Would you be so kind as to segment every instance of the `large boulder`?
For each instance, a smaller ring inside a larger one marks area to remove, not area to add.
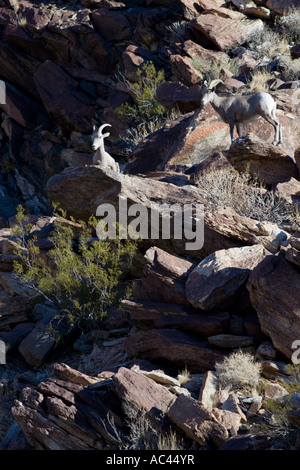
[[[27,95],[36,99],[39,99],[39,94],[33,80],[33,75],[41,64],[39,60],[37,60],[5,41],[0,41],[0,57],[1,79],[6,81],[16,87]]]
[[[289,241],[289,245],[287,249],[286,250],[286,259],[291,262],[299,266],[300,266],[300,238],[296,237],[290,237]]]
[[[287,238],[287,234],[274,224],[259,221],[238,215],[234,210],[230,208],[211,210],[204,213],[204,244],[202,248],[196,246],[188,247],[186,238],[174,239],[173,220],[171,215],[170,228],[170,237],[162,238],[162,232],[159,233],[157,238],[151,238],[151,220],[148,214],[152,209],[164,204],[171,206],[180,203],[182,208],[184,204],[205,204],[200,191],[188,184],[177,185],[171,183],[172,177],[160,180],[153,177],[142,177],[126,175],[96,166],[66,168],[62,173],[49,179],[47,185],[47,191],[50,202],[57,202],[70,215],[80,220],[88,220],[91,215],[96,215],[97,207],[102,204],[112,204],[117,218],[121,201],[127,200],[128,207],[135,203],[140,204],[147,210],[148,218],[148,237],[143,240],[145,249],[155,246],[169,252],[184,256],[188,255],[201,259],[217,250],[248,245],[261,244],[273,252],[277,251],[282,241]],[[175,178],[176,184],[179,178]],[[196,242],[201,241],[195,238]]]
[[[232,0],[232,3],[243,13],[249,16],[251,16],[262,19],[269,19],[271,15],[271,13],[269,9],[263,6],[255,5],[259,2],[255,2],[251,0],[246,3],[245,2],[244,0]]]
[[[153,421],[162,413],[167,413],[169,409],[176,399],[174,394],[169,391],[166,387],[143,375],[122,366],[113,377],[113,384],[115,391],[122,401],[127,402],[132,407],[146,412],[146,416]]]
[[[76,130],[83,132],[92,131],[92,125],[91,121],[95,118],[95,112],[93,103],[91,99],[86,96],[83,92],[78,89],[78,83],[73,79],[61,68],[52,62],[47,60],[39,67],[34,75],[34,81],[44,105],[49,114],[59,127],[66,131]]]
[[[13,416],[34,449],[39,450],[100,450],[109,447],[118,445],[118,437],[114,434],[115,430],[121,439],[123,425],[119,416],[112,411],[103,398],[96,397],[95,392],[78,384],[72,383],[65,380],[50,379],[46,381],[39,383],[36,389],[28,387],[23,388],[18,400],[15,401],[15,405],[12,409]]]
[[[203,76],[198,70],[194,68],[189,58],[183,57],[179,54],[175,54],[170,56],[171,69],[174,76],[181,82],[185,85],[189,87],[201,83],[203,80]]]
[[[286,0],[283,2],[280,0],[267,0],[266,6],[276,13],[280,15],[285,16],[287,13],[295,8],[299,8],[299,1],[297,0]]]
[[[176,81],[166,81],[157,87],[156,92],[156,96],[158,100],[162,105],[168,109],[172,109],[173,107],[177,106],[180,111],[185,114],[189,112],[193,111],[199,108],[201,97],[201,88],[199,85],[195,85],[188,87],[181,83]]]
[[[180,331],[193,332],[207,337],[208,336],[218,334],[227,329],[229,321],[229,314],[225,312],[220,312],[216,313],[206,312],[199,313],[199,310],[176,304],[145,301],[134,301],[124,300],[122,303],[122,308],[130,313],[130,317],[135,326],[141,329],[179,329]]]
[[[294,341],[300,338],[300,293],[299,289],[300,275],[300,268],[295,264],[291,263],[285,259],[283,252],[278,255],[271,255],[262,260],[251,273],[247,285],[251,302],[257,312],[262,331],[270,337],[275,348],[290,359],[293,352],[292,345]]]
[[[217,448],[228,438],[228,433],[226,429],[215,417],[211,412],[204,407],[202,403],[190,397],[186,397],[181,395],[176,400],[174,404],[170,408],[168,412],[168,417],[180,428],[184,431],[186,435],[197,442],[201,446],[206,446],[211,440]]]
[[[127,165],[126,171],[132,174],[144,173],[155,170],[167,169],[182,170],[187,169],[211,156],[216,151],[221,150],[230,146],[230,137],[228,127],[220,118],[210,105],[200,110],[183,115],[173,121],[167,123],[160,129],[142,140],[134,151],[132,157],[136,160]],[[177,101],[177,96],[168,98]]]
[[[190,273],[186,285],[186,292],[187,300],[195,307],[207,310],[212,310],[225,309],[232,304],[241,293],[247,281],[251,270],[266,257],[268,252],[260,245],[254,245],[217,251],[206,258]]]
[[[298,178],[298,170],[293,160],[283,151],[280,148],[266,142],[251,133],[246,136],[240,138],[233,142],[227,155],[228,160],[238,171],[242,171],[260,179],[269,185],[281,183],[292,178]]]
[[[97,208],[103,204],[112,204],[112,212],[116,209],[116,218],[120,213],[127,218],[127,209],[136,204],[143,208],[142,213],[142,230],[140,234],[148,248],[154,245],[167,251],[185,255],[187,249],[191,252],[198,252],[201,248],[201,237],[195,237],[195,248],[186,246],[187,238],[183,230],[181,235],[175,235],[174,224],[177,219],[171,215],[169,219],[168,207],[176,204],[175,208],[178,210],[178,202],[182,210],[184,204],[202,204],[201,193],[195,188],[188,184],[182,187],[178,187],[171,183],[160,181],[153,178],[144,178],[126,175],[96,166],[79,167],[67,168],[60,174],[48,179],[47,188],[50,201],[55,201],[71,215],[77,219],[88,220],[91,215],[96,215]],[[153,212],[161,217],[167,224],[157,223],[151,223],[151,216]],[[128,216],[128,222],[124,219],[119,221],[125,227],[131,218]],[[164,227],[170,222],[170,229]],[[201,220],[197,226],[201,229]],[[190,238],[192,233],[187,233]],[[180,226],[176,226],[178,231]]]
[[[129,22],[124,13],[116,11],[111,11],[104,8],[99,8],[101,9],[95,10],[91,13],[91,17],[94,25],[95,30],[106,40],[111,41],[120,41],[129,40],[131,37],[131,27]]]
[[[185,296],[185,283],[189,273],[193,267],[192,263],[180,257],[172,255],[156,247],[150,247],[145,254],[145,262],[143,271],[143,275],[139,284],[134,287],[134,297],[143,300],[150,300],[158,302],[167,302],[179,304],[187,304]]]
[[[206,10],[199,16],[193,20],[192,19],[191,25],[194,29],[198,30],[217,47],[219,50],[224,51],[230,50],[244,43],[249,37],[263,29],[263,22],[260,20],[249,20],[246,16],[239,12],[233,11],[222,7],[220,8],[213,8]]]
[[[216,362],[221,362],[228,353],[223,349],[214,347],[207,342],[196,339],[194,335],[176,330],[164,329],[160,330],[142,330],[132,334],[126,338],[123,344],[125,350],[129,357],[133,358],[136,357],[149,360],[154,362],[161,361],[166,362],[171,366],[175,368],[185,368],[194,373],[207,371],[213,369]]]

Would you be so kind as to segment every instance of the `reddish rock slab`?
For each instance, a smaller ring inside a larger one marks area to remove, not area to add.
[[[150,418],[154,419],[163,413],[167,413],[170,407],[174,402],[176,398],[167,388],[142,374],[140,374],[124,367],[121,367],[112,379],[113,385],[116,393],[123,402],[127,402],[134,408],[145,411]]]
[[[291,178],[298,178],[298,170],[293,160],[282,150],[278,147],[268,143],[253,134],[248,135],[240,138],[233,142],[228,152],[227,157],[230,163],[239,171],[247,172],[251,175],[260,179],[269,185],[280,183],[287,181]]]
[[[10,83],[22,91],[27,95],[36,99],[39,99],[39,94],[32,77],[40,65],[40,62],[22,51],[18,50],[15,46],[10,44],[5,41],[0,41],[0,59],[1,79]]]
[[[169,82],[165,82],[158,86],[156,90],[156,95],[157,99],[162,105],[168,109],[172,109],[173,107],[178,106],[179,110],[183,113],[188,113],[195,110],[199,108],[201,97],[201,87],[198,85],[188,87],[179,82],[171,81]]]
[[[199,341],[191,335],[175,330],[170,330],[164,329],[162,330],[155,330],[139,331],[126,338],[123,344],[125,350],[130,357],[137,357],[154,361],[163,361],[177,368],[186,368],[193,373],[202,372],[213,369],[216,362],[222,361],[228,353],[223,350],[210,345],[208,342]]]
[[[247,285],[251,302],[257,313],[262,330],[266,335],[270,337],[275,348],[290,359],[293,352],[292,343],[296,340],[300,338],[300,292],[299,288],[300,278],[300,267],[286,260],[283,253],[276,256],[272,255],[265,258],[251,273]]]
[[[291,10],[299,8],[299,0],[285,0],[284,2],[280,0],[267,0],[266,6],[276,13],[282,16],[285,16]]]
[[[91,131],[92,127],[91,121],[95,118],[95,110],[92,102],[85,94],[78,90],[77,82],[68,75],[62,69],[52,62],[47,60],[38,69],[34,75],[34,81],[38,89],[42,100],[49,114],[57,124],[65,131],[76,130],[84,132]]]
[[[104,8],[92,11],[91,16],[95,29],[105,40],[110,41],[118,42],[119,41],[130,40],[132,32],[130,23],[124,14],[120,12],[108,10]]]
[[[185,296],[185,283],[189,272],[193,267],[192,263],[182,258],[170,254],[156,247],[149,248],[145,255],[145,263],[141,283],[134,292],[135,297],[144,300],[150,300],[158,302],[167,302],[181,304],[187,304]]]
[[[276,253],[281,245],[287,238],[287,233],[282,230],[275,224],[267,222],[263,222],[244,216],[238,214],[232,209],[227,207],[225,208],[217,208],[214,212],[205,212],[205,221],[204,236],[205,240],[204,247],[207,253],[210,254],[216,251],[226,248],[230,248],[229,243],[231,239],[232,246],[260,244],[270,251]]]
[[[300,181],[294,178],[289,178],[291,179],[287,181],[282,183],[279,183],[273,188],[275,195],[284,200],[289,204],[300,204]]]
[[[289,240],[289,245],[287,249],[286,250],[286,259],[291,262],[299,266],[300,266],[300,238],[295,237],[291,237]]]
[[[145,62],[144,58],[141,54],[141,48],[130,44],[122,54],[122,61],[124,65],[125,71],[125,76],[129,81],[134,82],[139,82],[140,78],[137,73],[140,68]]]
[[[19,124],[27,129],[34,129],[38,126],[43,124],[45,127],[50,126],[50,120],[45,111],[38,103],[31,99],[9,83],[6,83],[6,100],[5,104],[0,103],[0,108],[7,113],[9,117]]]
[[[198,401],[190,397],[180,395],[176,400],[169,410],[168,415],[169,419],[182,429],[188,437],[196,441],[201,446],[206,446],[211,440],[218,448],[228,437],[228,433],[225,427],[217,420],[213,414],[209,411]]]
[[[5,5],[0,3],[0,26],[15,25],[17,25],[17,16],[15,12],[11,9],[3,7]]]
[[[178,54],[175,54],[170,56],[171,69],[174,76],[181,82],[186,86],[190,87],[194,85],[199,84],[203,81],[203,75],[196,69],[192,65],[189,59]]]
[[[186,285],[186,296],[188,301],[195,307],[210,311],[211,310],[226,309],[240,294],[243,287],[246,283],[251,270],[261,261],[266,257],[268,252],[261,245],[254,245],[217,251],[206,258],[192,271],[188,278]]]
[[[206,10],[199,16],[191,22],[192,28],[199,30],[213,43],[222,51],[230,50],[242,44],[254,33],[263,29],[263,22],[260,20],[249,20],[244,14],[224,8],[213,8],[209,10]]]
[[[249,1],[246,3],[242,0],[232,0],[232,3],[243,13],[251,17],[254,17],[262,19],[269,19],[271,15],[271,13],[269,9],[262,6],[258,6],[254,1]]]
[[[181,331],[194,332],[206,336],[218,334],[222,332],[227,328],[229,321],[229,314],[225,312],[213,314],[205,313],[200,314],[197,310],[176,304],[152,302],[148,301],[134,301],[124,300],[121,305],[123,309],[130,312],[131,319],[138,328],[146,330],[151,329],[160,329],[164,328],[171,329],[178,329]]]
[[[228,125],[224,123],[210,105],[201,110],[181,116],[173,121],[167,123],[160,129],[147,137],[141,141],[132,155],[135,161],[127,165],[126,171],[133,174],[165,169],[166,170],[182,171],[205,160],[215,152],[224,150],[230,146],[230,137],[228,129]]]
[[[42,32],[48,25],[53,15],[52,11],[48,9],[42,8],[37,8],[30,2],[22,0],[18,2],[18,14],[22,17],[26,19],[26,28],[33,33]]]
[[[215,65],[226,64],[228,60],[228,55],[224,52],[207,49],[199,44],[191,40],[186,40],[184,43],[184,52],[192,59],[199,59],[203,62],[209,66],[209,64]]]

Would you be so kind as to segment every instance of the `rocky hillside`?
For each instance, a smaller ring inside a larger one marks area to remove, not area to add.
[[[246,2],[239,0],[139,0],[135,1],[95,0],[44,2],[34,1],[0,0],[0,77],[6,100],[0,99],[0,339],[6,350],[6,364],[0,365],[0,448],[10,450],[85,450],[176,449],[191,450],[300,449],[300,381],[297,352],[300,342],[300,119],[300,13],[298,1],[257,0]],[[134,284],[132,296],[123,298],[120,306],[91,328],[71,331],[59,322],[59,342],[50,328],[60,311],[14,273],[14,263],[27,256],[30,239],[47,266],[51,266],[52,235],[57,221],[73,231],[72,248],[79,247],[84,222],[94,215],[100,203],[110,204],[119,212],[119,201],[125,198],[148,213],[155,204],[203,204],[203,246],[187,250],[186,239],[150,237],[141,241],[127,279]],[[274,128],[263,119],[243,126],[243,136],[231,142],[229,127],[210,104],[200,106],[203,81],[219,80],[216,91],[221,97],[267,91],[277,102],[277,117],[283,129],[283,143],[273,146]],[[121,173],[93,163],[92,127],[108,123],[112,126],[104,147],[120,163]],[[25,207],[31,226],[24,249],[15,233],[17,205]],[[61,222],[51,204],[56,203],[65,211]]]

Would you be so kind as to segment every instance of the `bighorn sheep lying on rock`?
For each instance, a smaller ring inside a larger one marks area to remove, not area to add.
[[[276,117],[276,104],[271,95],[265,92],[255,93],[257,94],[235,96],[225,97],[221,97],[216,94],[214,90],[215,86],[223,80],[213,80],[208,87],[207,81],[203,82],[201,96],[201,105],[203,106],[209,102],[225,122],[229,124],[230,128],[231,141],[233,141],[234,127],[235,125],[240,138],[241,136],[241,124],[253,121],[262,117],[274,127],[275,131],[275,135],[273,145],[277,145],[282,143],[282,128]]]
[[[104,124],[99,127],[98,131],[93,125],[92,144],[93,148],[96,152],[93,157],[93,165],[100,165],[104,167],[108,167],[112,169],[117,172],[121,171],[118,164],[114,159],[109,153],[105,151],[104,144],[104,138],[108,137],[111,134],[108,132],[104,134],[102,132],[105,126],[112,126],[109,124]]]

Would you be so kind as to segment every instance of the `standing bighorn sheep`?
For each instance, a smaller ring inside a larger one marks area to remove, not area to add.
[[[104,148],[104,138],[108,137],[111,134],[108,132],[104,134],[102,132],[105,126],[112,126],[109,124],[104,124],[99,127],[98,131],[93,125],[92,144],[93,148],[96,152],[93,157],[93,164],[111,168],[115,171],[119,172],[120,170],[118,163],[114,159]]]
[[[224,122],[228,123],[230,127],[231,142],[233,141],[234,127],[235,125],[240,138],[241,136],[241,124],[253,121],[261,117],[263,118],[273,126],[275,130],[275,135],[273,145],[277,145],[282,143],[282,128],[276,117],[276,104],[271,95],[265,92],[262,92],[250,95],[245,95],[225,97],[221,97],[216,94],[214,90],[215,86],[222,81],[220,80],[213,80],[208,87],[208,85],[206,80],[202,86],[201,99],[201,105],[203,106],[210,102],[216,112],[220,115]]]

